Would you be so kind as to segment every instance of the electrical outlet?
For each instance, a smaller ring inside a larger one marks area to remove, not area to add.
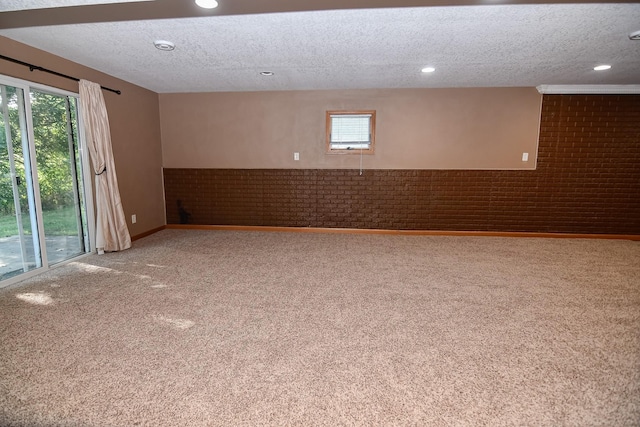
[[[522,155],[522,160],[523,162],[527,162],[528,160],[529,153],[525,152],[523,152]]]
[[[294,152],[294,161],[299,161],[300,159],[300,157],[299,152]]]
[[[131,217],[131,221],[133,225],[134,224],[137,222],[137,218],[135,214],[134,213]]]

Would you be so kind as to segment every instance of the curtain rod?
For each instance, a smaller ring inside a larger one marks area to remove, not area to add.
[[[28,67],[32,72],[35,70],[41,71],[72,80],[73,80],[79,83],[80,79],[75,77],[64,74],[42,67],[12,58],[0,54],[0,59],[8,61],[22,65]],[[119,95],[121,94],[121,90],[112,89],[101,85],[101,89],[113,92]]]

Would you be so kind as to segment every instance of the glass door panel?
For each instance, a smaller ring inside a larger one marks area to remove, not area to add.
[[[26,120],[23,89],[0,84],[0,281],[42,266],[34,197],[31,165]]]
[[[33,90],[31,90],[31,110],[33,125],[40,198],[42,209],[47,259],[49,265],[61,262],[87,252],[88,239],[81,178],[82,171],[78,148],[77,128],[77,111],[76,98]]]

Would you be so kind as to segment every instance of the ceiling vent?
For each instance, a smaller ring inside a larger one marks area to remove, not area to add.
[[[634,32],[629,35],[629,39],[632,40],[640,40],[640,31],[635,31],[637,32]]]
[[[154,42],[154,46],[158,49],[164,51],[173,51],[175,48],[175,44],[169,41],[163,40],[157,40]]]

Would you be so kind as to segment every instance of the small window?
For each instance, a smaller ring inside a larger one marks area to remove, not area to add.
[[[327,111],[326,116],[327,153],[344,154],[373,154],[374,150],[375,132],[375,111]]]

